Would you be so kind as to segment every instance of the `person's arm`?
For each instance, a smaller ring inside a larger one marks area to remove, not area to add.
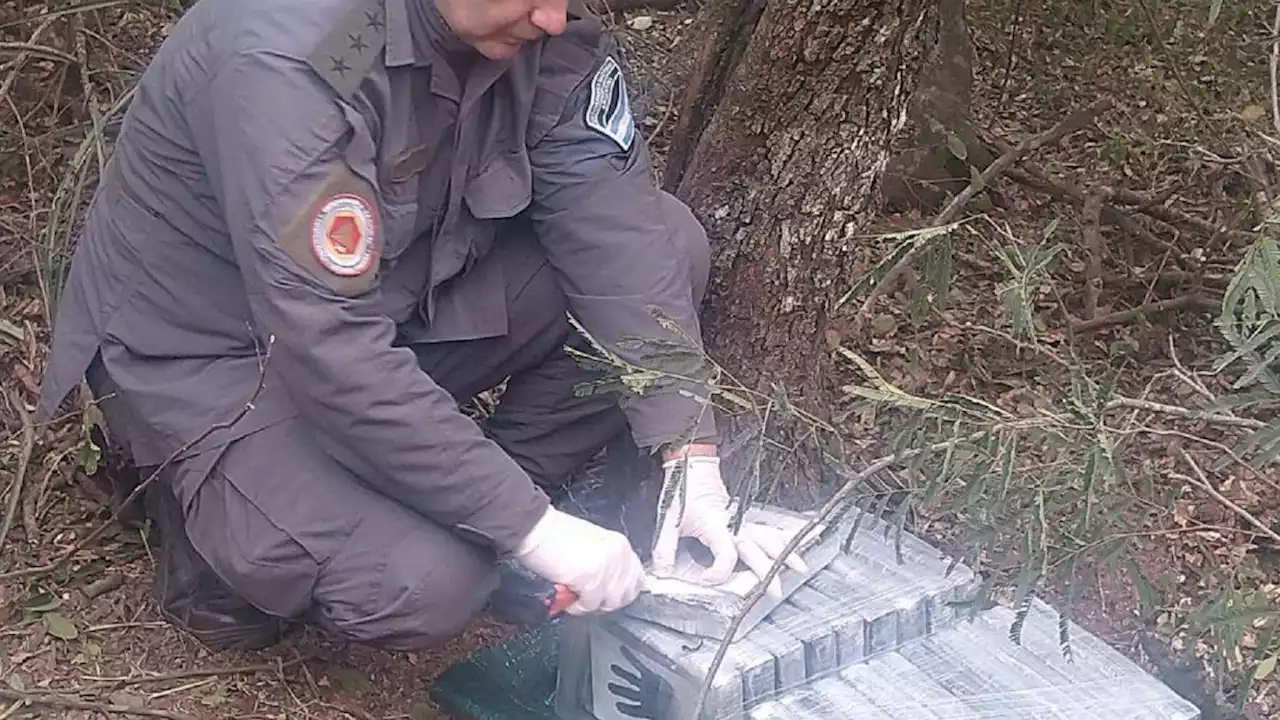
[[[715,431],[702,365],[695,357],[702,347],[688,258],[668,222],[651,171],[646,144],[631,116],[616,58],[608,54],[576,80],[553,124],[530,151],[534,172],[531,213],[539,238],[558,273],[572,312],[592,336],[618,355],[637,365],[697,379],[672,383],[629,400],[625,408],[638,446],[662,449],[665,488],[682,476],[683,512],[668,512],[657,529],[651,572],[664,575],[673,571],[679,538],[692,537],[704,543],[715,559],[700,579],[714,585],[728,579],[740,560],[762,578],[785,545],[785,539],[763,526],[746,522],[737,537],[730,532],[729,498],[720,471]],[[641,359],[641,352],[620,340],[656,338],[676,343],[687,337],[690,352],[656,366]],[[667,328],[649,311],[655,306],[679,326],[679,333]],[[786,562],[795,572],[808,572],[801,558],[791,555]],[[780,598],[781,583],[775,578],[767,592]],[[612,49],[606,38],[601,46]]]
[[[321,447],[372,486],[441,524],[491,541],[500,552],[515,550],[548,508],[548,500],[521,468],[460,412],[453,398],[421,371],[410,349],[393,347],[394,323],[379,310],[378,251],[383,245],[372,143],[355,113],[346,113],[338,97],[304,61],[264,51],[240,54],[219,70],[190,115],[202,158],[217,201],[223,211],[259,338],[273,337],[270,360],[274,378],[283,383],[301,415],[315,431]],[[325,238],[340,244],[370,242],[371,256],[335,254]]]
[[[567,98],[529,152],[533,168],[533,198],[529,214],[567,298],[569,309],[593,338],[630,363],[678,376],[705,378],[706,367],[700,362],[701,338],[687,254],[664,213],[662,198],[653,180],[647,146],[634,123],[615,59],[608,57],[593,67],[572,68],[560,62],[561,74],[552,74],[543,81],[551,85],[564,84]],[[715,436],[715,425],[704,382],[665,382],[629,400],[623,407],[639,447],[660,448]],[[659,363],[644,357],[646,349],[619,342],[628,338],[682,343],[688,351]],[[656,306],[681,329],[678,333],[664,327],[650,310]]]

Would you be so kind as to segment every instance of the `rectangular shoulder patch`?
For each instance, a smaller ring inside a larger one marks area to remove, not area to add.
[[[585,122],[590,128],[614,141],[624,151],[629,150],[634,140],[636,130],[630,107],[625,81],[620,67],[613,57],[607,57],[592,79],[586,111]]]
[[[377,61],[386,43],[386,17],[382,0],[358,0],[347,14],[319,43],[311,52],[307,59],[312,68],[331,86],[341,99],[349,101]]]

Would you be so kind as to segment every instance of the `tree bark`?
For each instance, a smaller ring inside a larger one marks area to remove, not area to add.
[[[667,153],[663,177],[663,187],[670,192],[676,192],[689,165],[691,157],[717,108],[723,100],[731,75],[739,64],[765,7],[766,0],[711,0],[699,15],[690,36],[704,38],[688,83]]]
[[[849,251],[880,208],[879,185],[894,138],[902,131],[920,70],[938,35],[937,0],[770,0],[746,35],[736,67],[710,74],[688,95],[688,102],[718,98],[703,131],[695,120],[680,130],[695,133],[696,145],[679,169],[677,195],[690,204],[707,228],[713,243],[712,285],[705,313],[709,350],[746,384],[780,383],[795,397],[820,399],[829,307],[855,279]],[[721,6],[752,7],[751,0],[718,0]],[[717,57],[704,55],[704,66],[714,66]]]
[[[931,215],[940,210],[950,196],[958,195],[971,181],[971,166],[981,173],[996,157],[980,140],[972,127],[970,110],[973,79],[974,52],[966,18],[966,0],[938,0],[939,34],[936,44],[921,71],[917,89],[908,112],[908,126],[898,139],[884,177],[883,194],[886,210],[894,212],[917,209]]]

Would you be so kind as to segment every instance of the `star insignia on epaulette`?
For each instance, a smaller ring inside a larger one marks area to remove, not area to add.
[[[381,30],[383,26],[383,21],[379,12],[375,10],[365,11],[365,15],[367,20],[366,26],[374,30]]]
[[[345,76],[345,73],[351,69],[350,65],[348,65],[344,58],[333,56],[331,56],[330,59],[332,63],[331,70],[341,76]]]
[[[358,34],[350,34],[348,37],[350,41],[350,48],[358,53],[368,48],[368,44],[364,40],[362,35]]]

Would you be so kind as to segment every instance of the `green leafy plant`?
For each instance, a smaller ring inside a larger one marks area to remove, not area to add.
[[[739,513],[754,501],[772,500],[806,480],[825,500],[813,522],[846,529],[843,518],[859,511],[884,517],[897,532],[911,530],[920,517],[949,517],[961,550],[957,556],[983,578],[979,594],[966,603],[974,610],[1002,600],[1015,610],[1009,636],[1017,643],[1032,599],[1048,595],[1059,614],[1059,643],[1065,655],[1071,655],[1070,621],[1075,603],[1091,588],[1098,571],[1133,577],[1144,606],[1159,605],[1159,593],[1133,561],[1135,540],[1148,534],[1145,522],[1155,508],[1168,508],[1187,492],[1214,490],[1190,455],[1182,454],[1193,472],[1157,478],[1131,469],[1135,441],[1172,433],[1197,438],[1168,424],[1189,420],[1248,433],[1241,450],[1249,450],[1254,463],[1270,463],[1280,451],[1280,421],[1265,423],[1233,414],[1246,409],[1273,408],[1280,399],[1280,378],[1274,368],[1280,337],[1280,246],[1267,235],[1247,256],[1228,292],[1219,326],[1232,349],[1215,368],[1240,370],[1233,394],[1196,409],[1118,393],[1120,376],[1114,371],[1099,372],[1069,351],[1040,342],[1036,306],[1051,293],[1051,272],[1064,247],[1051,242],[1052,227],[1031,243],[989,243],[1007,279],[998,286],[1004,328],[983,329],[1045,357],[1061,372],[1041,380],[1036,404],[1008,409],[971,395],[949,394],[933,397],[911,392],[887,379],[872,362],[850,347],[835,347],[836,357],[857,379],[845,385],[841,415],[871,419],[882,435],[883,455],[869,460],[865,449],[854,452],[836,426],[793,404],[783,388],[746,388],[684,336],[657,342],[628,337],[619,344],[629,359],[589,337],[592,352],[573,352],[602,376],[581,392],[615,391],[632,397],[671,382],[706,388],[700,399],[730,419],[725,454],[732,455]],[[1238,650],[1249,638],[1259,638],[1250,678],[1270,676],[1277,662],[1270,629],[1274,616],[1256,578],[1241,576],[1232,588],[1214,592],[1177,618],[1176,631],[1208,639],[1218,655],[1218,677],[1239,669]],[[940,238],[955,228],[904,235],[891,257]],[[874,278],[863,278],[854,289],[874,287]],[[675,327],[655,309],[655,316],[668,331]]]

